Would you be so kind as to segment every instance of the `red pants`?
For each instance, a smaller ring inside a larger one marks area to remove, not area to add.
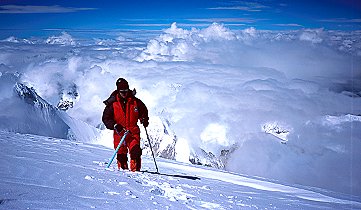
[[[120,147],[118,151],[118,154],[127,154],[128,152],[129,151],[131,159],[135,159],[140,158],[141,154],[140,141],[140,134],[136,134],[128,133],[128,134]],[[114,134],[114,148],[115,150],[120,142],[120,141],[124,134],[124,131],[122,131],[120,137],[115,131]]]
[[[128,133],[125,139],[121,145],[118,151],[117,159],[118,161],[118,169],[123,168],[121,169],[126,170],[129,168],[128,165],[128,160],[127,155],[129,150],[131,160],[130,163],[130,170],[134,172],[135,171],[140,171],[141,167],[141,157],[142,151],[140,147],[140,136],[141,135],[137,134]],[[116,149],[120,142],[120,141],[124,134],[124,130],[122,133],[121,131],[121,138],[115,131],[114,136],[114,148]]]

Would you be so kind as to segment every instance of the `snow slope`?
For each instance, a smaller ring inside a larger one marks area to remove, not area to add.
[[[308,188],[301,186],[288,186],[269,180],[230,173],[212,168],[198,166],[157,158],[157,162],[161,173],[171,175],[186,175],[199,177],[198,181],[171,176],[137,172],[117,171],[114,162],[110,169],[105,170],[105,164],[113,153],[112,149],[98,145],[48,137],[0,131],[0,147],[2,151],[0,162],[0,209],[123,209],[131,207],[133,209],[282,209],[361,209],[361,198],[315,188]],[[143,170],[155,171],[152,158],[148,156],[143,156]]]

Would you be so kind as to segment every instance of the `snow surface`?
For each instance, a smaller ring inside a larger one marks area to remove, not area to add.
[[[125,208],[140,209],[282,209],[361,209],[361,198],[342,194],[320,189],[286,185],[270,180],[236,174],[211,168],[182,163],[161,158],[156,159],[161,173],[170,176],[139,172],[117,171],[115,161],[108,170],[105,164],[113,154],[113,150],[104,146],[48,137],[0,131],[0,146],[3,152],[0,161],[0,209],[121,209]],[[152,157],[144,155],[143,160],[143,170],[155,171]],[[194,176],[201,179],[193,180],[176,177],[169,175],[181,175]]]
[[[204,29],[181,29],[175,23],[162,31],[112,31],[101,33],[66,31],[45,37],[10,37],[0,41],[0,130],[29,134],[34,134],[71,140],[84,143],[100,144],[112,149],[112,136],[101,123],[101,115],[104,108],[103,102],[115,88],[115,82],[118,77],[124,77],[129,81],[131,88],[136,88],[138,97],[143,100],[150,110],[150,124],[148,131],[157,156],[188,163],[202,164],[232,172],[267,178],[285,183],[316,187],[349,195],[361,196],[361,58],[361,31],[330,31],[322,29],[305,29],[293,31],[261,31],[254,28],[234,31],[215,23]],[[142,132],[144,154],[150,154],[144,131]]]

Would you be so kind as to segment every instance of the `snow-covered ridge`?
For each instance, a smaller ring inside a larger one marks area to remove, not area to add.
[[[14,95],[10,95],[10,98],[5,98],[6,103],[1,100],[4,109],[17,110],[16,112],[5,112],[0,115],[1,123],[0,124],[0,128],[5,130],[23,133],[28,133],[48,136],[74,140],[85,142],[96,142],[100,134],[98,129],[80,120],[72,118],[62,111],[50,104],[36,93],[35,88],[30,88],[20,82],[16,82],[13,87]],[[10,86],[3,88],[9,88]],[[6,76],[10,74],[7,73]]]
[[[19,96],[27,103],[32,105],[36,108],[35,112],[36,111],[40,110],[45,121],[48,122],[51,127],[68,127],[68,129],[63,131],[67,139],[69,139],[84,142],[96,142],[100,137],[100,133],[98,129],[78,119],[75,119],[71,117],[66,113],[51,105],[43,99],[37,94],[33,88],[29,88],[22,84],[18,83],[15,85],[15,89]],[[52,125],[53,122],[56,122],[56,124]],[[63,126],[60,125],[63,124]]]
[[[333,125],[339,125],[343,123],[350,122],[361,122],[361,115],[358,116],[350,114],[345,114],[347,115],[338,116],[334,116],[328,115],[324,117],[325,121],[326,124]]]
[[[6,132],[0,130],[0,146],[5,152],[0,160],[0,208],[9,209],[23,209],[32,208],[49,209],[53,208],[68,209],[115,209],[121,206],[130,206],[134,209],[236,209],[244,208],[251,209],[264,209],[268,208],[283,209],[361,209],[361,197],[349,196],[325,190],[300,186],[290,186],[270,180],[230,173],[210,168],[191,165],[159,158],[157,160],[161,175],[141,172],[117,171],[115,162],[107,171],[105,163],[113,153],[113,149],[91,144],[35,135]],[[142,160],[143,164],[143,170],[155,171],[152,156],[144,155]],[[195,180],[187,179],[171,175],[195,176],[201,179]]]
[[[4,42],[17,43],[31,44],[35,44],[35,42],[27,39],[20,39],[13,36],[11,36],[5,39],[0,41],[0,42]]]
[[[30,88],[25,85],[20,83],[16,83],[14,87],[15,92],[27,103],[39,109],[43,109],[47,111],[47,112],[56,110],[48,103],[43,99],[35,92],[34,88]]]
[[[65,32],[61,32],[63,33],[59,36],[52,36],[48,38],[45,42],[47,44],[66,45],[70,45],[72,46],[76,45],[76,42],[71,35]]]
[[[271,134],[279,138],[285,142],[288,141],[287,137],[292,129],[293,128],[284,128],[288,126],[282,125],[281,124],[277,122],[271,122],[267,123],[262,126],[262,130],[267,133]]]

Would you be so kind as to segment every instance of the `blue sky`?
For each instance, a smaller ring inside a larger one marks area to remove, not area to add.
[[[252,27],[257,29],[280,30],[285,30],[305,28],[321,28],[333,30],[361,30],[361,1],[357,0],[294,0],[290,1],[282,0],[260,0],[256,1],[220,0],[139,0],[126,1],[120,0],[79,0],[75,1],[65,0],[48,0],[40,1],[30,0],[26,1],[16,0],[1,0],[0,5],[0,35],[4,36],[11,33],[30,34],[30,31],[40,31],[47,29],[92,30],[137,29],[155,30],[169,27],[171,23],[176,22],[181,27],[195,27],[200,28],[208,26],[213,22],[219,22],[233,29],[241,29]]]

